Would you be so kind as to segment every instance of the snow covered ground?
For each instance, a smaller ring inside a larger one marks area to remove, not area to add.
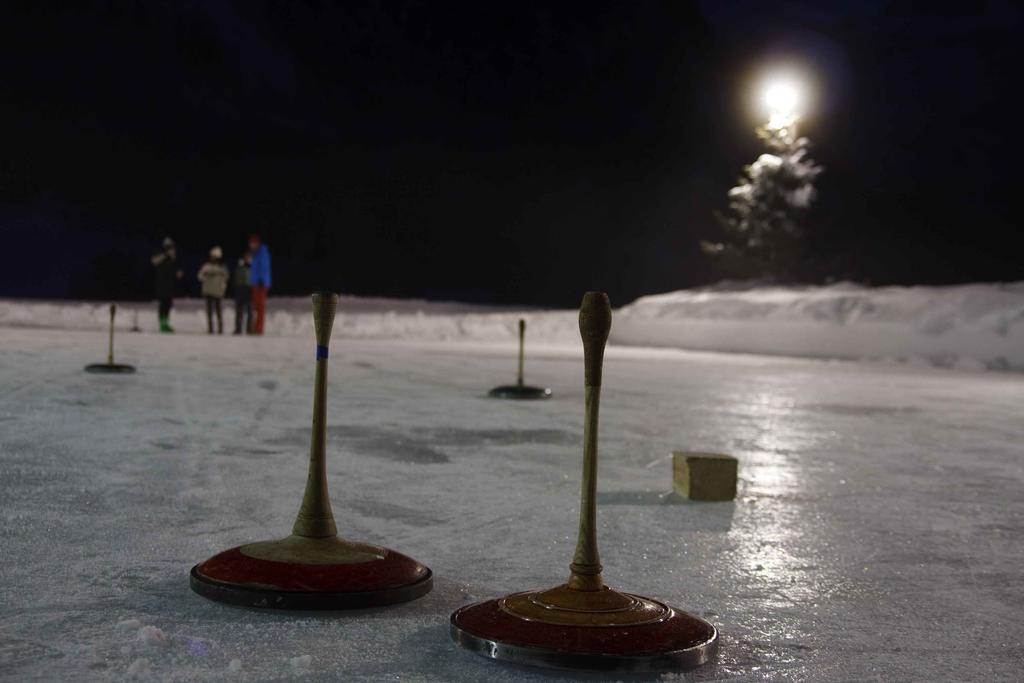
[[[578,333],[575,311],[527,311],[449,302],[342,296],[338,309],[346,313],[335,322],[334,338],[376,339],[447,340],[504,342],[516,335],[518,319],[523,316],[529,321],[529,338],[549,342],[571,343]],[[109,322],[109,303],[94,302],[13,300],[0,300],[0,327],[37,327],[67,329],[107,329]],[[272,297],[268,306],[266,333],[273,336],[311,336],[312,330],[309,297]],[[202,299],[177,299],[171,317],[174,327],[180,331],[201,333],[207,330],[205,303]],[[123,302],[118,304],[117,327],[126,331],[137,325],[141,329],[154,330],[156,325],[156,303]],[[223,309],[226,332],[230,333],[234,325],[233,302],[225,300]]]
[[[977,284],[946,287],[866,287],[845,283],[822,287],[755,287],[719,286],[644,297],[620,308],[611,339],[614,344],[824,358],[861,359],[970,370],[1024,370],[1024,282],[1001,284]],[[513,335],[518,317],[527,318],[531,340],[561,344],[574,343],[577,333],[574,311],[520,311],[450,303],[345,297],[341,306],[346,312],[335,333],[342,338],[503,342]],[[104,329],[108,321],[107,304],[0,300],[0,327],[54,327],[64,329]],[[268,326],[270,334],[307,336],[311,333],[307,298],[272,298]],[[202,332],[206,327],[202,301],[179,300],[173,318],[180,330]],[[147,330],[155,325],[154,304],[123,303],[118,325],[126,330],[136,322]],[[232,326],[231,302],[225,302],[228,326]]]
[[[136,376],[83,374],[82,365],[104,359],[105,335],[99,330],[7,328],[0,330],[0,673],[4,680],[570,680],[574,677],[497,664],[457,650],[447,639],[447,615],[469,601],[564,580],[575,536],[582,422],[582,370],[578,341],[545,341],[528,348],[527,379],[554,388],[551,402],[518,404],[483,398],[488,387],[511,380],[516,362],[509,342],[336,339],[333,343],[328,445],[331,492],[339,527],[349,536],[392,546],[428,564],[436,574],[435,591],[419,601],[385,610],[330,617],[257,613],[208,602],[190,592],[186,575],[193,564],[228,546],[288,533],[303,489],[310,419],[313,339],[309,334],[248,338],[120,333],[117,360],[138,365]],[[652,595],[711,619],[722,631],[720,659],[685,680],[1018,680],[1024,667],[1024,423],[1024,379],[1018,374],[619,347],[609,348],[604,379],[599,523],[606,580],[622,589]],[[739,456],[741,484],[735,503],[689,504],[671,498],[671,449],[716,450]]]
[[[720,286],[644,297],[621,310],[616,343],[812,357],[884,360],[962,369],[1024,370],[1024,282],[1001,284],[977,284],[941,287],[864,287],[846,282],[824,287],[767,287],[733,288]]]

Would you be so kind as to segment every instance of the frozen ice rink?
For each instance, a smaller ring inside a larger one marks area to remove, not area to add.
[[[418,601],[388,609],[326,617],[261,613],[210,603],[188,590],[190,566],[229,546],[288,534],[304,487],[312,400],[313,336],[246,338],[120,333],[117,360],[139,366],[134,376],[88,375],[81,367],[105,359],[105,334],[98,331],[6,329],[0,331],[0,673],[5,680],[541,680],[579,677],[493,663],[457,649],[448,639],[448,614],[467,602],[564,581],[575,539],[583,414],[582,361],[578,344],[528,346],[527,381],[554,389],[549,402],[521,404],[484,398],[487,389],[515,377],[513,344],[335,339],[332,345],[328,444],[330,484],[336,520],[343,535],[394,547],[433,568],[435,591]],[[718,662],[683,676],[687,680],[1020,680],[1024,660],[1024,376],[1012,374],[612,347],[607,355],[602,403],[599,532],[606,581],[617,588],[653,596],[708,618],[722,633]],[[740,487],[736,503],[690,504],[670,497],[672,449],[722,451],[740,458]]]

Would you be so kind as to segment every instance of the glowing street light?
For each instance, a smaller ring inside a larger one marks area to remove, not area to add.
[[[762,92],[762,102],[769,116],[768,127],[772,129],[781,129],[795,124],[801,116],[801,108],[804,98],[802,84],[794,78],[778,76],[769,79],[765,82]]]

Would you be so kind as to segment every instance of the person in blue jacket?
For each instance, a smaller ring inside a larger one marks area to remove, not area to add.
[[[253,334],[263,335],[264,331],[267,295],[271,284],[271,258],[267,246],[263,244],[258,234],[252,234],[249,239],[249,246],[252,259],[249,276],[249,283],[251,287],[251,295],[253,311]]]

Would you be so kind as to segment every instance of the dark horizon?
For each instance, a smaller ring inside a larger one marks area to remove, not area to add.
[[[713,283],[723,275],[697,245],[719,234],[714,216],[743,168],[761,153],[747,96],[750,80],[766,63],[797,62],[814,77],[815,95],[804,126],[814,158],[824,166],[807,242],[820,265],[816,276],[888,285],[1024,280],[1024,235],[1015,199],[1021,147],[1016,100],[1021,10],[1006,2],[979,3],[952,13],[927,13],[906,2],[764,4],[752,2],[564,3],[377,3],[241,1],[175,3],[111,0],[104,2],[11,2],[0,11],[0,51],[9,69],[0,89],[0,124],[7,135],[0,175],[0,220],[6,243],[0,259],[0,297],[152,299],[149,257],[166,234],[178,241],[186,273],[184,294],[196,295],[195,272],[210,246],[222,245],[232,265],[249,233],[260,232],[273,252],[275,295],[302,294],[321,287],[353,294],[547,306],[575,306],[582,290],[603,289],[619,304],[645,294]]]

